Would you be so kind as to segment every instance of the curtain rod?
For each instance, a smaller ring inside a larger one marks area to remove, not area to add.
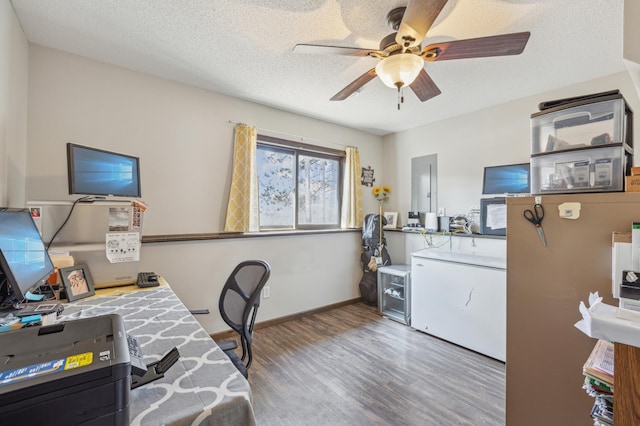
[[[277,134],[294,138],[299,139],[299,142],[313,141],[325,144],[329,144],[338,147],[342,149],[349,147],[344,145],[333,142],[329,142],[311,138],[305,137],[298,135],[288,133],[274,130],[270,129],[253,126],[258,130]],[[247,123],[239,122],[235,122],[231,120],[228,120],[228,123],[236,125],[248,125]]]

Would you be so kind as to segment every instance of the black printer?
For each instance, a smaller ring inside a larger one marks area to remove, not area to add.
[[[129,425],[131,376],[130,357],[124,324],[120,315],[112,314],[39,327],[29,327],[0,334],[0,424],[17,424],[30,425],[35,424],[58,425],[87,424],[92,425]]]

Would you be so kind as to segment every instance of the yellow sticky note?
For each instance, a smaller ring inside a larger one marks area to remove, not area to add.
[[[86,366],[91,364],[93,359],[93,352],[86,352],[88,353],[79,354],[67,357],[64,369],[68,370],[81,367]]]

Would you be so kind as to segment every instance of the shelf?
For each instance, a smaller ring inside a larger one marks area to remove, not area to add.
[[[391,297],[392,298],[387,298],[383,299],[383,304],[385,305],[389,305],[400,306],[404,307],[404,299],[395,298]]]
[[[406,324],[404,316],[404,313],[401,312],[385,311],[382,314],[393,320],[401,322]]]
[[[387,297],[393,299],[401,301],[403,301],[405,300],[404,297],[395,296],[390,294],[383,294],[383,297]]]

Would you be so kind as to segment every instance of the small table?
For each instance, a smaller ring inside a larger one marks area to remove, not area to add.
[[[166,372],[164,377],[131,391],[131,425],[255,425],[250,386],[224,353],[202,327],[162,278],[160,287],[141,289],[134,285],[96,291],[95,296],[65,304],[65,310],[56,321],[64,321],[114,313],[122,316],[127,332],[138,339],[146,362],[150,363],[158,360],[175,346],[180,354],[180,359]]]

